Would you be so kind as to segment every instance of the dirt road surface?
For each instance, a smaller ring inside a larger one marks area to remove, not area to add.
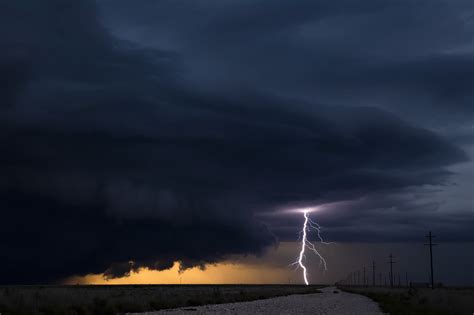
[[[197,307],[189,307],[167,310],[163,310],[155,312],[139,313],[141,315],[178,315],[211,314],[215,315],[220,314],[290,314],[337,315],[379,315],[384,314],[379,308],[377,303],[374,302],[366,297],[360,295],[342,292],[333,287],[329,287],[321,290],[324,293],[301,295],[292,295],[248,302],[244,302],[203,306]],[[333,293],[337,291],[340,293]]]

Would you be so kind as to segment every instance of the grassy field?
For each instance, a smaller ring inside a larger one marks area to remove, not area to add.
[[[104,315],[131,312],[141,312],[180,307],[255,300],[292,294],[302,294],[317,293],[322,286],[270,285],[165,285],[138,285],[116,286],[87,286],[78,285],[74,286],[0,286],[0,311],[1,315],[46,314],[50,315],[61,314],[97,314]]]
[[[469,315],[474,314],[474,288],[437,288],[433,290],[426,288],[396,288],[346,287],[341,286],[340,289],[346,291],[364,295],[379,303],[382,310],[393,315],[416,315],[420,314],[427,315],[441,315],[445,314],[450,315]]]

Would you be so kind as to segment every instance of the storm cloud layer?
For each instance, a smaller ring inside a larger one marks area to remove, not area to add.
[[[161,270],[171,267],[176,260],[185,268],[213,263],[232,255],[258,254],[282,240],[290,240],[297,222],[271,215],[280,208],[355,200],[322,217],[342,240],[370,238],[351,228],[351,222],[396,226],[410,215],[418,219],[430,204],[435,211],[440,203],[428,201],[421,205],[413,195],[452,182],[452,166],[470,159],[464,147],[454,140],[461,133],[464,137],[472,121],[472,89],[474,61],[460,43],[471,40],[470,17],[462,25],[450,10],[446,28],[459,35],[455,44],[447,33],[439,39],[461,48],[445,54],[426,37],[426,45],[409,38],[402,36],[413,28],[419,37],[437,24],[395,25],[393,39],[379,44],[379,54],[374,59],[355,47],[373,45],[376,34],[368,32],[369,25],[360,25],[358,41],[342,34],[345,25],[339,19],[360,24],[359,15],[370,15],[388,31],[390,27],[383,22],[384,14],[403,15],[407,7],[399,3],[330,4],[324,1],[268,2],[206,2],[201,5],[178,1],[77,1],[69,3],[60,0],[36,1],[1,1],[0,100],[0,208],[2,212],[0,280],[10,283],[52,282],[74,274],[105,273],[105,277],[119,277],[141,267]],[[446,221],[450,214],[430,216],[433,226],[444,222],[447,231],[457,231],[452,238],[465,239],[473,214],[464,213],[464,220]],[[382,238],[393,238],[396,228],[369,232]],[[445,1],[434,5],[431,14],[443,16]],[[440,117],[446,117],[446,125],[433,127]],[[374,106],[374,100],[388,99]],[[394,54],[392,44],[400,49]]]

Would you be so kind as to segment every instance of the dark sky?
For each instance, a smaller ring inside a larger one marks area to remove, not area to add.
[[[431,229],[448,241],[473,241],[474,117],[474,3],[470,0],[365,0],[361,1],[285,0],[160,0],[0,1],[0,209],[2,213],[0,231],[0,281],[7,283],[51,282],[74,274],[101,273],[113,278],[128,273],[132,259],[136,268],[166,269],[179,260],[183,268],[221,261],[230,255],[258,254],[281,241],[294,241],[301,221],[299,216],[279,215],[280,210],[331,203],[318,217],[333,241],[416,241]]]

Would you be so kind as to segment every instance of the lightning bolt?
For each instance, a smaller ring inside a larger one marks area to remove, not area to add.
[[[316,248],[313,243],[308,240],[308,232],[311,232],[311,230],[315,230],[319,239],[322,244],[332,244],[324,241],[321,235],[321,226],[309,218],[309,214],[310,210],[303,210],[304,220],[303,228],[300,232],[301,244],[301,249],[298,258],[298,260],[291,264],[292,266],[296,265],[296,268],[301,268],[303,271],[303,276],[305,284],[309,285],[307,277],[307,269],[304,263],[306,259],[305,252],[307,248],[309,250],[318,256],[320,261],[320,267],[323,266],[324,268],[324,272],[327,271],[327,265],[326,261]]]

